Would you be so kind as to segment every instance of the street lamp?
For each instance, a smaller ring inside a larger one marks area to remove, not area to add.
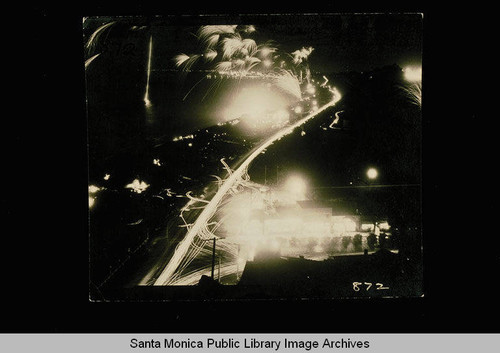
[[[367,174],[368,178],[372,180],[377,178],[378,174],[378,171],[374,168],[370,168],[367,170]]]

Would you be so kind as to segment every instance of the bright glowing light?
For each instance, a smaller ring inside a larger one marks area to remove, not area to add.
[[[298,78],[291,71],[287,70],[280,70],[277,77],[273,81],[275,87],[279,89],[283,92],[293,96],[296,99],[302,99],[302,93],[300,88],[300,84]]]
[[[193,139],[194,137],[193,133],[192,135],[180,136],[175,137],[171,140],[175,142],[187,139]]]
[[[323,76],[324,81],[325,79],[324,83],[321,84],[321,87],[325,87],[328,82],[329,81],[327,77]]]
[[[323,247],[320,245],[316,245],[313,249],[314,252],[319,253],[324,251]]]
[[[370,168],[369,170],[368,168],[367,175],[369,179],[373,179],[377,178],[378,175],[378,171],[374,168]]]
[[[93,204],[94,206],[95,201],[94,197],[90,197],[89,195],[89,208],[92,208]]]
[[[106,175],[102,178],[105,180],[109,180],[110,176],[110,174],[104,174]]]
[[[262,47],[264,48],[260,49],[260,54],[261,52],[262,56],[266,56],[270,54],[271,53],[271,49],[268,47]]]
[[[255,122],[263,117],[268,112],[273,112],[280,111],[286,108],[289,103],[283,96],[263,85],[253,85],[251,86],[242,88],[236,96],[228,96],[228,104],[223,113],[225,119],[229,120],[240,117],[244,115]]]
[[[384,221],[385,222],[380,222],[378,225],[379,229],[382,230],[389,230],[390,228],[390,224],[389,226],[388,222]]]
[[[372,223],[368,223],[370,224],[362,224],[361,226],[361,230],[364,231],[373,231],[374,229],[374,224]]]
[[[420,67],[405,67],[407,68],[403,69],[405,79],[408,81],[412,82],[416,82],[421,81],[422,77],[422,68]]]
[[[335,114],[335,118],[329,126],[329,128],[334,129],[336,124],[338,124],[338,123],[340,119],[340,114],[344,112],[342,109],[341,111],[337,111]]]
[[[131,190],[139,194],[146,190],[150,185],[144,182],[145,181],[140,181],[137,179],[136,179],[131,183],[126,185],[125,188],[133,189]]]
[[[333,104],[336,104],[342,97],[341,93],[340,93],[336,87],[331,87],[333,88],[329,88],[329,90],[332,94],[332,98]]]
[[[88,189],[89,193],[90,193],[92,194],[97,192],[102,189],[94,185],[89,185]]]
[[[304,61],[302,60],[307,60],[309,55],[311,54],[314,49],[315,48],[310,47],[306,48],[304,46],[301,50],[297,50],[291,53],[293,56],[293,63],[297,65],[302,63]]]
[[[85,68],[87,69],[92,61],[93,61],[102,53],[99,53],[91,57],[85,61]]]
[[[316,90],[316,89],[312,84],[308,84],[306,87],[306,89],[307,93],[312,94],[310,95],[315,94]]]
[[[343,223],[344,223],[344,227],[345,231],[356,231],[356,222],[349,218],[344,218]]]
[[[290,176],[285,183],[284,188],[293,195],[297,200],[301,200],[305,199],[305,197],[307,189],[306,182],[301,177],[297,176]]]
[[[276,239],[272,239],[274,240],[271,240],[269,245],[271,250],[273,251],[277,251],[280,250],[280,244]]]
[[[160,159],[153,159],[153,164],[158,165],[156,166],[161,166],[161,164]]]
[[[191,147],[194,145],[190,142],[189,144],[188,142],[188,146]]]
[[[146,90],[145,94],[144,101],[147,107],[151,106],[151,103],[149,99],[149,83],[151,67],[152,44],[152,36],[150,36],[149,47],[148,60],[147,73],[147,77]]]

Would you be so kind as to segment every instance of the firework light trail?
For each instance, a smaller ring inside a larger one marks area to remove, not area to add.
[[[422,104],[422,67],[407,67],[403,70],[406,83],[398,87],[402,89],[403,93],[410,103],[420,108],[421,108]]]
[[[206,242],[207,228],[212,218],[221,204],[224,197],[238,186],[241,182],[246,180],[248,168],[252,161],[276,141],[293,132],[296,128],[301,126],[328,108],[334,106],[340,99],[340,95],[334,95],[333,99],[328,103],[293,124],[282,129],[266,140],[254,149],[251,153],[234,172],[230,172],[228,178],[223,181],[214,197],[207,204],[207,200],[202,200],[206,205],[202,210],[196,221],[192,225],[187,227],[188,231],[184,238],[176,248],[172,257],[161,273],[155,281],[153,285],[166,285],[179,284],[175,275],[181,264],[185,257],[194,258],[189,252],[190,247],[194,247],[196,252],[200,252],[204,244],[196,244],[195,238],[198,237]],[[191,199],[183,209],[184,211],[193,205],[194,201],[201,201],[198,199]],[[207,234],[213,238],[214,228]],[[185,261],[183,268],[187,266]],[[220,225],[220,220],[219,222],[216,226]]]
[[[149,86],[150,76],[151,66],[152,46],[152,36],[150,36],[149,45],[148,61],[147,72],[146,92],[145,93],[144,101],[147,107],[151,105],[151,103],[149,99]]]

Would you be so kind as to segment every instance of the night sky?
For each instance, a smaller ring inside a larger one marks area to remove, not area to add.
[[[314,47],[315,51],[308,60],[313,71],[326,73],[352,71],[366,71],[387,65],[397,64],[403,67],[407,65],[417,65],[421,64],[422,48],[422,14],[404,14],[296,15],[243,15],[238,17],[222,16],[193,16],[177,17],[171,16],[153,18],[139,17],[124,17],[119,20],[132,25],[148,26],[147,33],[153,35],[155,43],[155,61],[153,69],[172,68],[172,57],[182,52],[188,54],[196,52],[197,41],[194,34],[200,25],[211,24],[254,24],[257,31],[248,36],[260,44],[270,40],[282,50],[289,52],[308,46]],[[84,34],[87,38],[101,23],[105,23],[113,18],[87,18],[84,27]]]

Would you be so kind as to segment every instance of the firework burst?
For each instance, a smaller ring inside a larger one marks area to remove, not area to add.
[[[89,38],[86,44],[85,43],[85,48],[88,56],[92,56],[96,50],[98,45],[101,41],[101,37],[105,35],[107,36],[109,34],[110,28],[114,26],[116,23],[116,21],[111,21],[101,26],[95,31],[93,33]]]
[[[301,92],[300,85],[305,78],[309,83],[310,71],[307,65],[307,60],[314,49],[310,47],[305,47],[292,53],[280,52],[273,42],[269,41],[259,45],[254,39],[245,37],[257,31],[253,25],[206,25],[199,28],[196,35],[201,46],[199,53],[190,55],[180,54],[173,58],[175,66],[185,72],[193,71],[195,67],[215,72],[220,74],[219,79],[223,77],[236,77],[240,79],[249,76],[256,77],[260,76],[269,78],[277,89],[297,99],[301,99]],[[211,85],[209,90],[213,89],[219,85]],[[194,89],[193,85],[186,96]]]
[[[409,83],[402,85],[400,87],[404,95],[408,100],[410,103],[420,108],[421,108],[422,104],[422,85],[420,81]]]

